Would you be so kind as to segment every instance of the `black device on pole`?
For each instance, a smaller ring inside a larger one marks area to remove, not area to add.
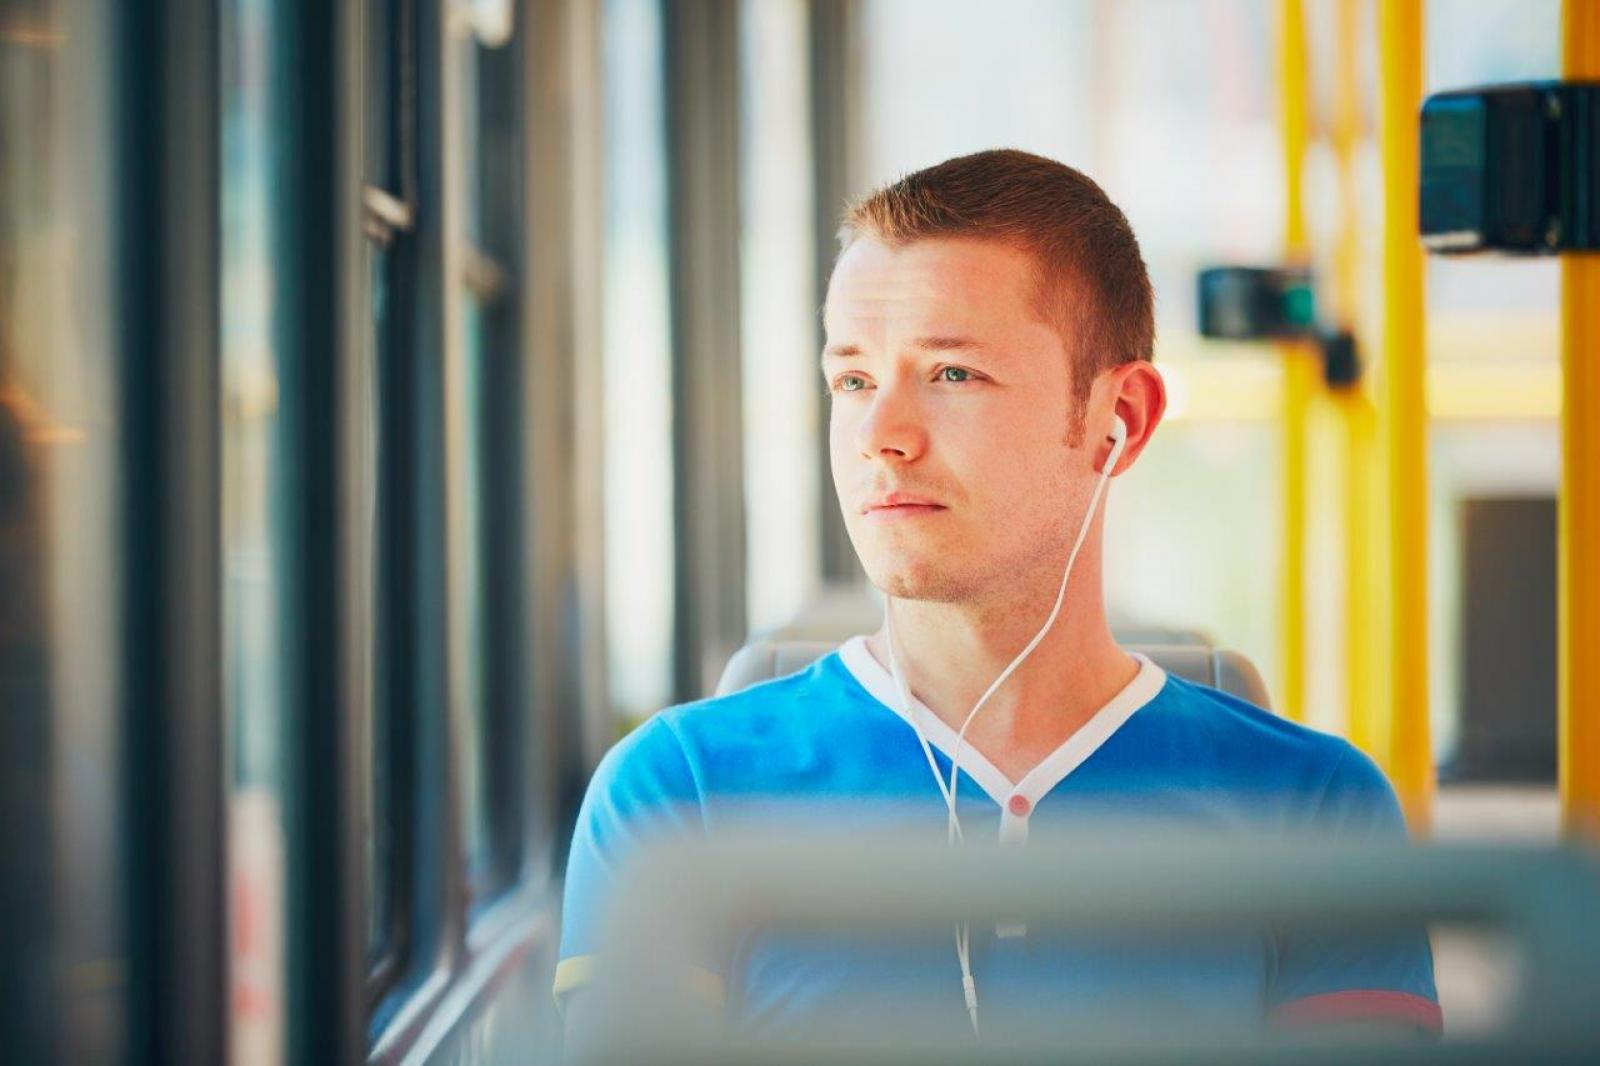
[[[1421,115],[1420,231],[1424,245],[1431,251],[1449,254],[1492,252],[1527,255],[1600,250],[1600,83],[1546,81],[1460,89],[1433,95],[1425,101]]]
[[[1198,276],[1198,316],[1200,333],[1207,338],[1249,341],[1300,338],[1312,335],[1315,325],[1315,308],[1310,271],[1302,268],[1222,266],[1203,269]]]
[[[1317,340],[1319,352],[1323,360],[1324,383],[1331,390],[1352,388],[1360,383],[1362,368],[1356,338],[1351,331],[1342,329],[1319,332]]]

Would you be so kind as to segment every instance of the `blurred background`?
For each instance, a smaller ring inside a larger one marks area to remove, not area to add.
[[[1155,285],[1168,421],[1109,499],[1106,593],[1120,633],[1235,649],[1259,667],[1277,711],[1358,741],[1393,775],[1419,836],[1557,839],[1557,492],[1561,477],[1561,262],[1552,258],[1425,260],[1423,493],[1399,515],[1384,488],[1385,278],[1379,3],[1332,0],[0,0],[0,868],[5,1042],[21,1061],[481,1061],[550,1042],[548,972],[566,830],[594,762],[625,731],[661,707],[710,693],[731,654],[753,637],[838,639],[876,626],[875,607],[838,518],[827,466],[819,311],[844,203],[907,171],[983,147],[1013,146],[1057,158],[1094,176],[1133,222]],[[1308,265],[1321,319],[1352,332],[1367,372],[1355,386],[1288,385],[1305,346],[1202,339],[1194,288],[1204,266]],[[1562,75],[1559,0],[1430,0],[1409,56],[1424,91]],[[1396,623],[1385,573],[1398,522],[1421,544],[1423,609]],[[1496,1009],[1477,955],[1441,953],[1441,988],[1467,1011]],[[1422,679],[1400,700],[1397,663]]]

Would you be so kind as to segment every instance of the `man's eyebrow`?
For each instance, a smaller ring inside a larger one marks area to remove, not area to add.
[[[928,351],[974,350],[985,348],[984,344],[976,339],[958,336],[929,336],[920,338],[913,342],[914,347]]]
[[[926,351],[978,350],[987,347],[980,341],[969,337],[936,335],[919,338],[912,342],[912,347]],[[825,347],[822,354],[824,358],[847,358],[859,356],[863,353],[857,344],[838,344]]]

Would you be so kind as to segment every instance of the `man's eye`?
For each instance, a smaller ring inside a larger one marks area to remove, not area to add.
[[[942,368],[939,372],[939,380],[955,382],[967,381],[972,379],[972,373],[964,368],[952,366]]]

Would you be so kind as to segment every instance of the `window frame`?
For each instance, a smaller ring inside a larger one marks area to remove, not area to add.
[[[579,140],[569,121],[575,103],[560,90],[589,91],[570,49],[589,38],[584,3],[520,3],[505,63],[523,91],[500,191],[516,194],[512,216],[498,221],[510,248],[529,257],[522,270],[512,253],[498,250],[504,299],[516,311],[497,326],[518,370],[499,413],[518,428],[514,456],[486,467],[496,490],[521,497],[516,508],[483,524],[497,556],[512,558],[509,592],[496,580],[495,610],[507,619],[488,652],[493,691],[513,693],[495,713],[512,749],[494,791],[494,809],[508,870],[503,890],[475,903],[468,887],[464,796],[465,716],[473,712],[462,683],[465,655],[472,653],[464,592],[463,480],[474,415],[465,403],[460,325],[465,288],[461,131],[447,128],[460,64],[441,0],[416,0],[416,196],[403,245],[412,259],[408,288],[391,291],[390,302],[407,306],[406,365],[414,375],[404,414],[387,413],[406,424],[414,494],[409,511],[417,527],[409,561],[414,677],[404,718],[408,737],[400,779],[409,783],[412,894],[407,910],[409,954],[383,987],[368,984],[367,1057],[375,1063],[428,1058],[463,1037],[478,1010],[537,955],[553,951],[556,937],[556,809],[564,772],[583,770],[556,754],[572,731],[567,717],[588,715],[586,695],[575,708],[564,696],[588,691],[564,641],[597,621],[581,596],[574,621],[574,522],[567,504],[577,483],[571,438],[559,437],[574,398],[549,382],[553,369],[571,374],[570,337],[582,312],[565,282],[577,242],[560,237],[534,243],[531,234],[574,223],[562,153],[548,145]],[[564,440],[551,463],[551,439]]]
[[[270,99],[268,123],[274,142],[269,239],[275,285],[271,327],[280,381],[273,508],[284,555],[281,626],[283,713],[283,797],[286,873],[285,978],[287,1059],[353,1060],[362,1048],[364,881],[358,775],[352,772],[370,687],[362,658],[365,577],[359,505],[363,442],[360,372],[361,243],[361,13],[354,3],[326,8],[283,0],[267,6]]]
[[[742,403],[728,400],[742,395],[740,297],[739,3],[662,4],[667,139],[670,309],[672,340],[675,566],[674,701],[703,698],[713,690],[723,667],[747,638]]]
[[[119,438],[118,615],[122,797],[127,820],[119,842],[124,873],[127,1042],[159,1062],[218,1062],[226,1055],[225,752],[222,720],[220,425],[220,109],[217,92],[196,92],[195,86],[220,87],[217,0],[153,0],[137,5],[113,5],[88,17],[106,20],[110,128],[115,134],[110,172],[124,176],[111,194],[109,232]]]
[[[414,761],[412,636],[416,611],[409,589],[417,539],[413,521],[417,469],[411,431],[415,374],[410,359],[416,253],[412,247],[417,208],[415,87],[416,0],[372,0],[362,25],[364,97],[363,224],[369,264],[382,273],[382,308],[374,306],[380,295],[370,288],[374,270],[365,271],[362,305],[367,312],[360,362],[370,350],[374,379],[363,392],[375,403],[376,469],[366,472],[373,480],[375,510],[369,557],[361,569],[375,578],[375,587],[356,591],[372,608],[366,638],[371,649],[372,698],[365,708],[363,742],[358,751],[362,786],[375,802],[363,808],[370,819],[386,809],[390,842],[389,869],[364,869],[363,908],[371,906],[373,878],[389,878],[386,950],[374,957],[371,943],[364,944],[367,1010],[371,1013],[405,975],[413,954],[415,841],[412,790],[402,786]],[[382,786],[375,780],[379,729],[390,765]]]
[[[476,577],[499,594],[481,598],[478,629],[482,667],[480,705],[466,710],[480,716],[481,770],[490,880],[480,897],[470,855],[464,855],[470,912],[475,916],[517,885],[527,850],[523,805],[527,755],[530,680],[526,670],[527,619],[525,530],[529,510],[538,507],[538,498],[522,493],[527,352],[524,348],[523,247],[527,237],[523,144],[525,70],[517,47],[523,27],[516,26],[510,41],[495,48],[473,40],[462,46],[475,52],[470,77],[475,80],[470,149],[478,155],[463,214],[464,251],[469,253],[458,281],[475,305],[481,323],[480,351],[461,356],[480,359],[478,390],[468,408],[479,457],[479,513],[473,550],[481,561]],[[501,146],[500,152],[484,151],[491,143]]]

